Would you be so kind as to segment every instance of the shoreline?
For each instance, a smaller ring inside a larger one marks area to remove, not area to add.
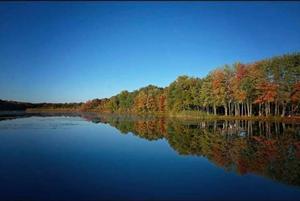
[[[33,113],[31,114],[42,113],[58,113],[63,114],[63,113],[67,114],[84,113],[108,115],[121,115],[119,116],[125,115],[148,116],[164,117],[171,118],[175,118],[189,120],[224,120],[232,121],[236,120],[257,121],[269,121],[273,122],[296,123],[300,123],[300,116],[287,116],[283,117],[279,116],[236,116],[214,115],[200,114],[194,113],[196,114],[168,113],[132,113],[120,112],[112,113],[106,112],[92,111],[94,110],[89,111],[85,111],[65,109],[27,109],[23,112],[27,114]]]

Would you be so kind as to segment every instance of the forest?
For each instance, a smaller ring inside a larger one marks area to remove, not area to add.
[[[52,110],[77,111],[87,111],[103,113],[128,113],[143,114],[147,113],[160,114],[179,114],[183,113],[207,115],[242,116],[295,116],[300,114],[300,53],[293,53],[274,57],[247,64],[237,62],[230,65],[225,65],[210,72],[207,76],[202,78],[186,76],[187,75],[180,76],[168,86],[163,88],[152,85],[147,86],[131,92],[125,90],[109,98],[97,99],[90,100],[84,103],[44,103],[36,104],[0,101],[0,110],[11,109]]]
[[[207,114],[231,116],[286,116],[299,114],[300,108],[300,53],[295,53],[275,57],[251,63],[245,64],[238,62],[231,65],[225,65],[212,71],[204,78],[191,77],[184,75],[179,77],[167,87],[163,88],[152,85],[147,86],[131,92],[125,90],[116,95],[109,98],[88,100],[85,104],[81,105],[80,110],[85,111],[92,111],[114,113],[176,113],[193,111]]]

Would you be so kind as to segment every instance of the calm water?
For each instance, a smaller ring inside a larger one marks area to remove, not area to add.
[[[133,200],[210,200],[214,199],[225,200],[247,200],[251,199],[264,200],[300,200],[300,125],[261,122],[229,121],[196,122],[161,118],[102,116],[82,114],[78,116],[31,116],[9,119],[3,118],[0,122],[0,199],[5,200],[112,200],[116,199]]]

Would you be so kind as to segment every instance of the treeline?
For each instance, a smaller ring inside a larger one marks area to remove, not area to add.
[[[37,110],[43,109],[47,109],[47,110],[51,109],[56,110],[60,109],[65,110],[78,110],[82,107],[83,103],[31,103],[25,102],[11,101],[1,100],[0,98],[0,111],[24,111],[28,109],[39,109]]]
[[[34,109],[38,109],[53,110],[63,110],[72,111],[76,111],[80,109],[84,103],[42,103],[35,105]]]
[[[211,72],[205,78],[200,78],[185,76],[180,76],[173,82],[168,87],[162,88],[151,85],[132,92],[124,91],[108,99],[96,99],[88,101],[79,108],[83,111],[91,111],[115,113],[177,113],[189,111],[197,111],[203,113],[218,115],[250,116],[254,115],[259,116],[268,116],[272,115],[277,116],[296,115],[300,110],[300,53],[295,53],[271,58],[247,64],[237,63],[230,65],[226,65]]]
[[[33,108],[39,110],[53,110],[90,111],[104,113],[160,113],[169,114],[188,113],[207,114],[233,116],[279,116],[296,115],[300,113],[300,53],[294,53],[263,60],[248,64],[238,63],[227,65],[214,70],[205,77],[201,78],[185,76],[180,76],[173,82],[168,87],[162,88],[152,85],[141,88],[132,92],[124,91],[116,95],[109,98],[90,100],[84,103],[42,103],[38,104],[11,102],[4,101],[0,102],[0,110],[24,109]]]
[[[0,111],[4,111],[5,110],[9,111],[14,110],[26,110],[28,108],[34,107],[35,105],[31,103],[23,102],[12,101],[8,101],[2,100],[0,98]]]

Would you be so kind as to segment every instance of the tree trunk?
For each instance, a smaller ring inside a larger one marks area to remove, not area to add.
[[[251,105],[249,100],[247,100],[248,114],[249,118],[252,114],[251,115],[252,111],[250,110],[252,110],[251,106],[252,108],[252,103]]]
[[[286,105],[287,104],[283,103],[282,108],[282,112],[281,116],[284,117],[285,115],[286,109]]]
[[[272,103],[268,102],[266,104],[266,116],[269,116],[271,112],[270,104]]]
[[[217,115],[216,107],[215,103],[213,106],[214,114],[215,115]]]
[[[241,115],[244,116],[244,103],[240,104],[242,105],[242,110],[241,108],[242,112],[241,110]]]

